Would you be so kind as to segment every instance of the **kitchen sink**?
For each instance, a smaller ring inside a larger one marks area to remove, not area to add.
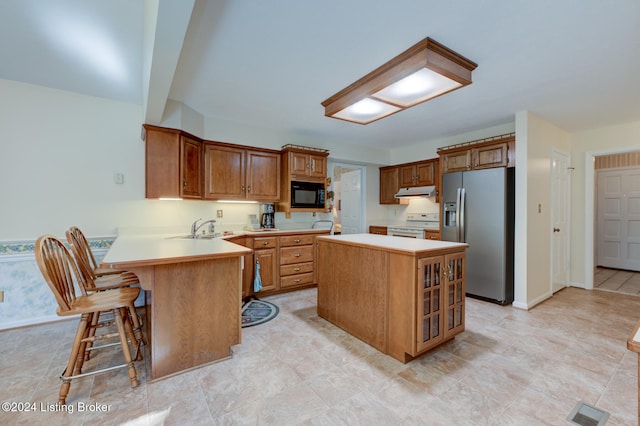
[[[217,233],[213,234],[204,234],[195,235],[195,236],[190,234],[188,235],[182,235],[170,237],[167,238],[170,239],[213,239],[221,236],[221,234],[220,233]]]

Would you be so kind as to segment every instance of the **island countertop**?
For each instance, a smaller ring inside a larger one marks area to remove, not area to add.
[[[251,252],[252,250],[230,242],[222,238],[202,239],[193,239],[179,238],[163,235],[144,235],[140,236],[119,236],[115,241],[101,262],[103,266],[112,268],[125,269],[135,267],[177,263],[194,261],[206,259],[242,256]]]
[[[363,247],[376,248],[391,252],[406,253],[417,255],[426,254],[430,252],[458,248],[466,248],[469,244],[436,240],[420,239],[381,235],[375,234],[364,233],[360,234],[350,234],[330,236],[317,236],[318,241],[325,240],[329,240],[333,242]]]

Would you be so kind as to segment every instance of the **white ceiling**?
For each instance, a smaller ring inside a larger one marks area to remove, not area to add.
[[[527,110],[571,132],[640,119],[640,2],[636,0],[475,0],[442,2],[423,0],[334,0],[314,1],[292,0],[194,0],[146,0],[4,0],[0,2],[0,77],[139,104],[148,96],[150,107],[162,108],[168,98],[182,102],[205,116],[286,132],[376,147],[397,147],[511,122],[516,111]],[[323,117],[322,101],[428,35],[478,64],[470,86],[365,126]],[[145,6],[159,5],[151,70],[145,66],[145,17]],[[177,8],[186,16],[182,26]]]

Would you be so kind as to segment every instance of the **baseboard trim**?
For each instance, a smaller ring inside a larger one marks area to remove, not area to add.
[[[60,322],[72,320],[77,320],[81,316],[77,315],[62,318],[59,316],[55,315],[53,316],[47,316],[26,320],[12,321],[4,323],[0,323],[0,331],[5,331],[7,330],[20,328],[42,325],[50,323]]]
[[[516,301],[513,302],[512,306],[516,308],[525,310],[529,310],[534,307],[538,304],[552,297],[552,292],[548,292],[531,301],[525,303]]]

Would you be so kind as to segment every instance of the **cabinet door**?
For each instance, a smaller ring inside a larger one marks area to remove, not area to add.
[[[436,181],[436,171],[435,162],[431,161],[420,163],[415,166],[416,170],[416,186],[430,186],[435,185]]]
[[[257,264],[260,264],[260,274],[262,285],[262,291],[275,290],[279,288],[278,270],[279,266],[278,263],[277,248],[272,248],[270,249],[254,250],[254,275],[257,271]]]
[[[369,233],[374,234],[383,235],[387,235],[387,227],[379,226],[370,226],[369,229]]]
[[[309,176],[312,177],[322,178],[326,178],[326,172],[327,174],[326,168],[327,166],[326,161],[326,157],[322,156],[314,155],[309,155],[309,162],[310,166],[309,171]]]
[[[501,143],[472,149],[473,163],[473,169],[480,169],[500,167],[506,167],[508,163],[507,147],[507,143]]]
[[[183,198],[202,198],[202,143],[181,135],[181,194]]]
[[[441,256],[418,259],[418,263],[417,310],[417,353],[434,346],[443,340],[443,302],[441,299],[441,295],[444,267],[444,257]]]
[[[399,200],[393,196],[398,192],[399,186],[399,167],[392,167],[388,168],[380,168],[380,185],[379,204],[399,204]]]
[[[247,174],[246,179],[246,198],[257,201],[278,201],[280,197],[280,154],[256,151],[246,151]]]
[[[310,155],[296,152],[289,152],[289,174],[297,176],[307,176],[309,173],[309,156]]]
[[[471,170],[471,150],[465,150],[451,153],[447,153],[443,155],[443,168],[442,173],[448,173],[453,172]]]
[[[205,191],[204,198],[209,199],[245,199],[245,150],[223,146],[219,146],[212,144],[205,144]]]
[[[410,165],[406,166],[399,166],[399,187],[411,187],[416,186],[416,179],[417,181],[416,173],[416,169],[415,165]]]
[[[464,252],[447,255],[445,257],[446,273],[444,281],[445,314],[446,318],[444,324],[444,337],[447,338],[464,331],[465,305],[465,254]]]

